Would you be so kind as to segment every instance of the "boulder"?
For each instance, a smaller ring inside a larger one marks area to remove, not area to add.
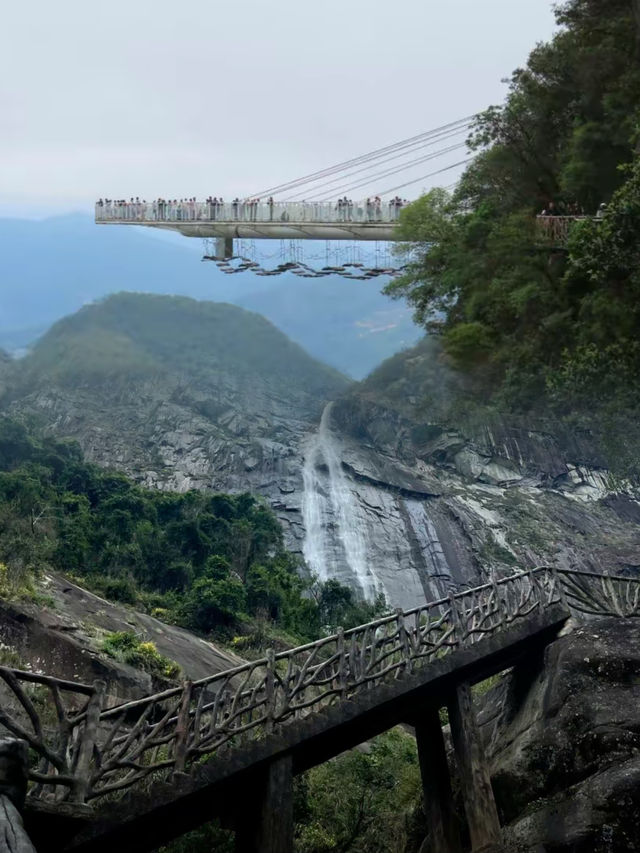
[[[517,668],[484,698],[479,717],[491,766],[492,783],[505,832],[505,841],[511,853],[620,853],[640,849],[640,619],[605,619],[578,626],[547,647],[543,655]]]

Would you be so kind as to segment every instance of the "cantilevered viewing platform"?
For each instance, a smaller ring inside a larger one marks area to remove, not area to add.
[[[395,193],[466,164],[467,159],[459,160],[418,176],[414,174],[416,167],[467,148],[463,138],[472,128],[474,116],[467,116],[460,119],[297,178],[226,202],[210,195],[204,202],[191,198],[178,200],[158,198],[150,202],[136,198],[116,200],[100,199],[96,206],[96,222],[100,224],[132,224],[174,230],[186,236],[217,240],[216,259],[230,259],[233,255],[233,240],[299,240],[388,242],[399,240],[395,226],[402,208],[407,202]],[[354,191],[365,194],[364,200],[354,201],[349,195]],[[288,199],[276,202],[277,197]]]
[[[103,201],[96,203],[95,218],[97,224],[119,224],[140,225],[177,231],[186,236],[231,241],[235,239],[338,240],[391,241],[396,239],[394,230],[403,202],[396,198],[389,202],[377,203],[374,199],[359,202],[347,201],[343,203],[327,202],[178,201],[126,202]],[[225,256],[231,255],[228,242],[224,251]],[[218,254],[223,254],[221,244]]]

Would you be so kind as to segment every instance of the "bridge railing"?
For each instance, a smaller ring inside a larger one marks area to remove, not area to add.
[[[96,222],[154,223],[159,222],[192,224],[203,223],[271,223],[275,224],[328,223],[334,224],[347,223],[373,224],[378,223],[391,223],[397,221],[401,205],[385,202],[378,207],[367,199],[340,206],[335,202],[276,202],[272,203],[240,201],[236,202],[191,202],[187,201],[119,202],[97,203],[95,209]]]
[[[584,571],[558,570],[566,602],[572,611],[591,616],[605,617],[609,616],[626,618],[640,615],[640,580],[623,576],[605,575]]]
[[[567,244],[571,230],[575,223],[591,219],[597,222],[601,221],[600,217],[595,217],[583,215],[563,216],[553,216],[539,215],[537,218],[538,227],[543,235],[557,245],[562,245]]]
[[[595,615],[640,616],[640,578],[618,577],[540,567],[378,619],[372,622],[281,653],[268,652],[265,657],[224,672],[110,708],[104,708],[103,686],[82,685],[0,667],[0,674],[14,703],[1,702],[0,725],[28,742],[37,758],[31,773],[31,799],[87,802],[167,774],[183,773],[200,758],[231,749],[249,739],[261,739],[292,720],[305,718],[337,702],[358,697],[378,684],[400,679],[457,650],[470,646],[537,612],[560,602],[579,613]],[[28,691],[44,691],[37,702]]]
[[[102,711],[86,798],[92,799],[138,784],[147,777],[170,772],[181,772],[196,759],[250,738],[263,737],[289,721],[308,716],[337,701],[354,698],[379,683],[401,677],[457,649],[470,645],[540,608],[561,600],[554,571],[542,569],[507,578],[403,612],[399,611],[376,621],[279,654],[270,653],[264,658],[202,680]]]
[[[104,683],[100,682],[90,685],[63,680],[27,671],[0,666],[0,725],[12,735],[26,741],[34,760],[28,777],[32,783],[29,794],[33,798],[86,802],[88,793],[90,769],[94,745],[97,735],[99,717],[103,702]]]

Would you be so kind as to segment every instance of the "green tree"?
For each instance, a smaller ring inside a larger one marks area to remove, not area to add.
[[[405,298],[414,307],[416,320],[441,338],[442,358],[466,376],[465,395],[483,405],[526,411],[532,408],[589,416],[596,396],[602,410],[624,409],[637,394],[637,354],[633,344],[640,336],[638,305],[638,183],[637,146],[640,112],[640,65],[632,0],[568,0],[555,9],[559,30],[554,39],[533,49],[526,66],[513,72],[506,101],[477,116],[469,144],[477,152],[452,195],[436,189],[402,211],[397,235],[405,241],[407,271],[385,289],[393,296]],[[593,214],[602,201],[610,202],[606,218],[575,225],[568,250],[542,231],[535,216],[552,201],[568,213],[581,208]],[[590,425],[603,435],[608,429],[590,417]],[[591,381],[592,399],[584,395]]]

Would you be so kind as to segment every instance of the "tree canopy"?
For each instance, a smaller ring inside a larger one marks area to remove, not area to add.
[[[638,258],[640,251],[640,167],[638,153],[640,105],[640,56],[633,0],[569,0],[556,9],[559,30],[551,42],[535,46],[525,67],[513,72],[504,105],[491,107],[477,117],[469,145],[477,152],[452,195],[437,188],[402,211],[399,232],[413,252],[407,273],[387,287],[387,293],[410,300],[418,323],[440,334],[446,360],[469,377],[477,397],[504,408],[524,410],[548,406],[592,416],[594,408],[604,412],[606,399],[617,410],[634,403],[640,371],[638,293]],[[575,224],[567,247],[546,235],[535,218],[552,202],[561,212],[593,214],[606,202],[606,218]]]
[[[248,494],[228,495],[192,491],[180,494],[142,488],[123,475],[84,462],[79,446],[44,435],[13,419],[0,417],[0,563],[7,566],[9,588],[19,589],[30,576],[47,566],[73,575],[106,597],[151,610],[158,615],[205,634],[216,632],[230,637],[241,625],[259,620],[288,633],[292,641],[312,639],[337,626],[349,627],[368,620],[383,605],[360,603],[351,591],[334,581],[322,585],[300,572],[300,558],[285,549],[279,523],[266,503]]]

